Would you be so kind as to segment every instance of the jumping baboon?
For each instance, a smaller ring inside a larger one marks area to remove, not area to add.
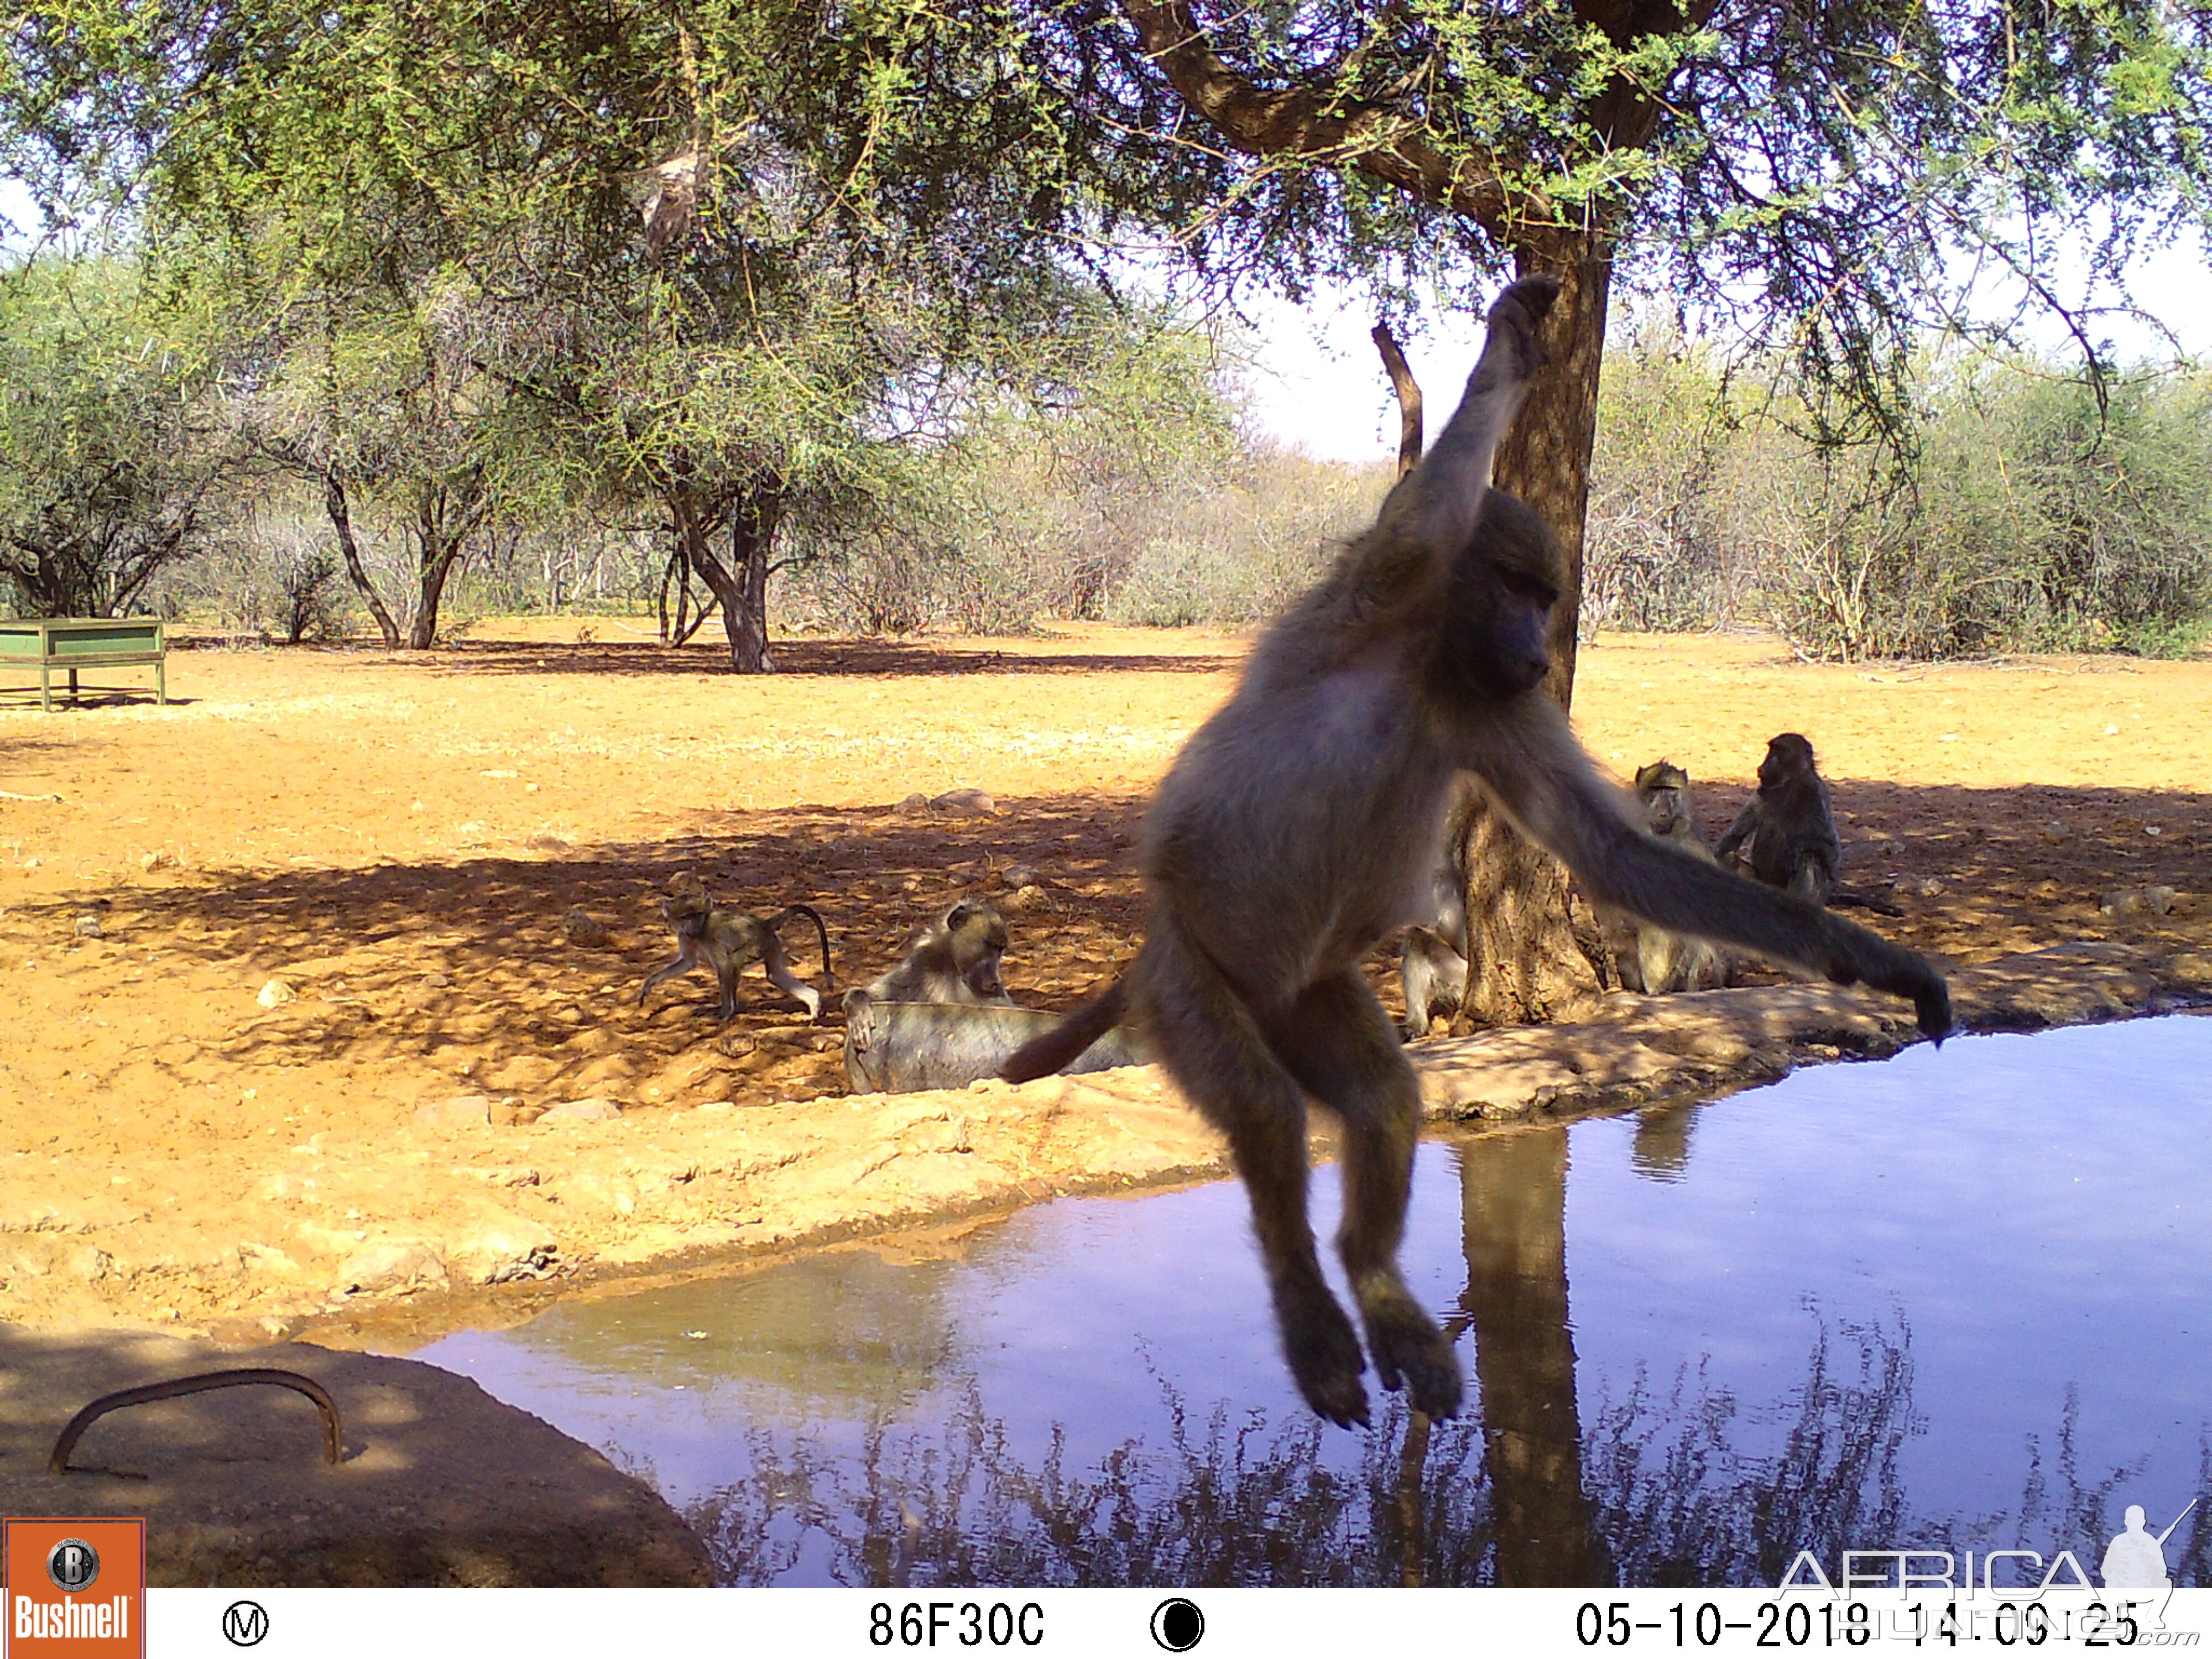
[[[647,975],[636,998],[641,1006],[656,984],[686,973],[703,961],[715,973],[721,993],[716,1018],[726,1023],[736,1011],[736,981],[741,969],[757,959],[769,980],[806,1007],[811,1020],[821,1017],[822,995],[792,974],[777,930],[793,917],[803,915],[814,921],[822,946],[824,988],[834,989],[826,929],[818,914],[809,904],[793,904],[764,921],[746,914],[715,908],[704,888],[678,878],[661,908],[677,937],[678,956]]]
[[[865,1048],[857,1045],[849,1024],[843,1053],[848,1087],[856,1093],[962,1088],[976,1080],[993,1077],[1023,1044],[1056,1028],[1060,1017],[1043,1011],[994,1004],[980,1006],[878,1001],[870,1004],[871,1041]],[[1071,1074],[1145,1063],[1151,1058],[1135,1033],[1126,1027],[1109,1029],[1064,1069]]]
[[[1900,908],[1887,902],[1836,887],[1842,852],[1826,786],[1817,772],[1813,747],[1803,735],[1785,732],[1771,738],[1758,769],[1759,787],[1714,851],[1724,865],[1734,860],[1763,884],[1784,889],[1814,903],[1836,907],[1856,906],[1889,915],[1902,915]]]
[[[1729,975],[1724,956],[1706,940],[1640,922],[1633,924],[1638,988],[1650,995],[1717,988],[1727,985]],[[1714,863],[1714,856],[1694,823],[1689,776],[1684,769],[1663,759],[1640,769],[1634,784],[1650,834],[1692,857]]]
[[[1151,911],[1141,952],[1121,979],[1011,1060],[1001,1075],[1018,1082],[1057,1069],[1129,1010],[1183,1093],[1224,1133],[1249,1196],[1289,1369],[1311,1407],[1340,1425],[1368,1419],[1361,1340],[1322,1279],[1307,1214],[1309,1097],[1340,1118],[1345,1215],[1337,1242],[1381,1381],[1431,1418],[1453,1414],[1462,1398],[1460,1366],[1449,1344],[1405,1285],[1396,1265],[1421,1107],[1415,1073],[1358,964],[1380,939],[1421,916],[1452,793],[1465,769],[1523,832],[1564,860],[1589,896],[1682,932],[1692,930],[1913,998],[1923,1029],[1938,1038],[1951,1029],[1946,985],[1927,961],[1792,896],[1736,879],[1643,834],[1626,793],[1601,781],[1543,683],[1551,671],[1546,630],[1566,578],[1559,546],[1534,510],[1487,485],[1493,452],[1542,356],[1534,335],[1559,286],[1541,276],[1516,281],[1490,309],[1488,337],[1459,409],[1425,459],[1389,493],[1376,523],[1257,643],[1237,692],[1186,744],[1156,795],[1142,851]]]
[[[1012,1006],[1000,978],[1000,961],[1009,940],[1006,925],[999,911],[986,901],[965,898],[915,933],[900,963],[865,988],[848,991],[843,1003],[848,1045],[865,1052],[874,1041],[873,1003],[881,1002]]]

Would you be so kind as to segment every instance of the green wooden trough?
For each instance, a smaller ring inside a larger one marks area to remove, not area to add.
[[[50,711],[53,707],[52,678],[55,670],[65,671],[71,699],[79,696],[81,671],[129,665],[152,665],[157,704],[166,705],[164,623],[157,617],[123,618],[30,618],[0,620],[0,668],[38,670],[42,708]]]

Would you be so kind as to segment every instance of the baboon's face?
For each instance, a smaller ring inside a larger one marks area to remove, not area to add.
[[[1637,778],[1638,791],[1644,803],[1648,828],[1652,834],[1663,839],[1673,835],[1688,818],[1686,795],[1689,781],[1681,769],[1662,763],[1642,769]]]
[[[1516,498],[1494,489],[1487,493],[1469,545],[1454,565],[1449,623],[1443,642],[1447,669],[1464,685],[1489,700],[1505,702],[1540,687],[1551,670],[1547,632],[1563,585],[1563,563],[1556,541],[1539,515]]]
[[[1808,739],[1796,733],[1783,733],[1771,739],[1758,771],[1760,788],[1771,790],[1814,772],[1814,751]]]
[[[995,998],[1002,994],[1000,963],[1009,940],[1003,919],[993,906],[971,902],[955,906],[945,920],[951,938],[956,969],[972,991],[983,997]]]

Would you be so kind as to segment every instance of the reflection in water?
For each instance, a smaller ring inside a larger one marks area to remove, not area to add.
[[[1684,1180],[1687,1171],[1692,1133],[1702,1105],[1696,1102],[1657,1105],[1638,1113],[1630,1157],[1636,1174],[1650,1180],[1672,1182]]]
[[[1389,1400],[1370,1436],[1323,1430],[1283,1382],[1237,1188],[1225,1185],[1133,1201],[1047,1205],[973,1237],[963,1260],[894,1263],[855,1249],[723,1280],[557,1309],[520,1333],[453,1338],[426,1353],[593,1442],[666,1492],[709,1540],[724,1580],[741,1584],[1771,1584],[1807,1548],[1833,1567],[1844,1548],[2066,1549],[2096,1563],[2129,1501],[2151,1504],[2154,1526],[2212,1487],[2212,1431],[2197,1391],[2212,1281],[2202,1254],[2212,1126],[2160,1078],[2115,1074],[2119,1040],[2202,1078],[2212,1021],[2037,1038],[1963,1041],[1917,1062],[1812,1074],[1725,1103],[1424,1147],[1407,1258],[1419,1294],[1444,1309],[1474,1381],[1465,1419],[1430,1425]],[[2176,1584],[2212,1583],[2212,1504],[2201,1504],[2166,1547]],[[2116,1311],[2102,1266],[2148,1255],[2161,1265]],[[2088,1086],[2065,1087],[2067,1054],[2083,1054]]]
[[[2094,1560],[2124,1469],[2085,1488],[2067,1466],[2054,1492],[2040,1463],[2030,1468],[2023,1504],[2011,1517],[1912,1516],[1895,1481],[1894,1450],[1912,1424],[1910,1355],[1901,1333],[1821,1330],[1795,1397],[1753,1413],[1787,1419],[1786,1449],[1776,1457],[1744,1456],[1728,1435],[1743,1412],[1733,1397],[1682,1378],[1663,1398],[1639,1391],[1601,1414],[1578,1481],[1554,1461],[1534,1464],[1554,1486],[1547,1495],[1496,1484],[1476,1422],[1435,1425],[1419,1492],[1418,1534],[1406,1528],[1401,1474],[1409,1415],[1392,1400],[1346,1471],[1327,1457],[1326,1431],[1308,1417],[1275,1425],[1217,1407],[1201,1425],[1165,1385],[1173,1429],[1163,1448],[1133,1440],[1080,1470],[1070,1467],[1059,1441],[1036,1461],[1011,1452],[1004,1427],[969,1389],[928,1437],[873,1429],[857,1458],[825,1456],[804,1437],[749,1431],[751,1474],[691,1508],[688,1517],[708,1540],[723,1583],[786,1583],[811,1546],[815,1582],[945,1587],[993,1584],[1197,1586],[1559,1583],[1547,1564],[1563,1561],[1586,1583],[1695,1586],[1774,1583],[1802,1547],[1834,1567],[1843,1549],[1883,1543],[1977,1551],[2021,1543]],[[1587,1504],[1592,1530],[1532,1548],[1500,1540],[1492,1516],[1514,1512],[1551,1519]],[[2206,1583],[2208,1528],[2201,1522],[2167,1549],[2176,1584]],[[2070,1421],[2056,1433],[2061,1465],[2071,1464]]]
[[[1577,1407],[1575,1353],[1569,1321],[1565,1221],[1568,1139],[1565,1127],[1497,1136],[1461,1149],[1459,1158],[1467,1282],[1459,1304],[1473,1324],[1486,1469],[1497,1517],[1496,1583],[1506,1585],[1587,1586],[1604,1582],[1597,1568],[1581,1480],[1582,1440]]]

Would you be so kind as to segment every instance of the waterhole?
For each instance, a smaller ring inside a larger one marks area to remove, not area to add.
[[[2155,1534],[2204,1494],[2162,1545],[2175,1583],[2212,1581],[2212,1019],[2180,1017],[1914,1048],[1886,1063],[1822,1066],[1711,1103],[1423,1145],[1403,1258],[1410,1283],[1455,1338],[1469,1383],[1462,1417],[1428,1426],[1381,1395],[1370,1432],[1324,1428],[1296,1400],[1277,1352],[1241,1189],[1228,1182],[1133,1199],[1058,1200],[934,1245],[880,1243],[676,1288],[561,1305],[520,1329],[452,1335],[418,1354],[551,1421],[656,1486],[708,1540],[724,1581],[746,1584],[1771,1584],[1804,1548],[1831,1567],[1843,1548],[2070,1549],[2092,1572],[2134,1504]],[[1334,1228],[1335,1171],[1316,1177],[1316,1227]]]

